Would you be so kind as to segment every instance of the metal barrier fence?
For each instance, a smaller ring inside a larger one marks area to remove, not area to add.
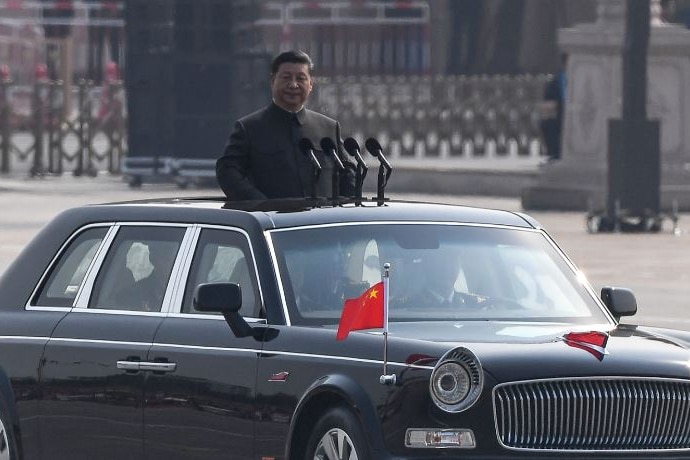
[[[542,155],[539,104],[543,95],[543,88],[551,75],[523,75],[519,76],[480,75],[476,76],[400,77],[366,77],[326,79],[319,81],[311,107],[337,117],[345,130],[359,140],[371,136],[377,137],[397,158],[456,159],[485,158],[511,158],[535,161]]]
[[[545,75],[504,76],[374,77],[348,77],[320,80],[309,106],[338,118],[343,129],[343,137],[353,136],[363,145],[365,137],[375,136],[392,158],[417,162],[437,161],[456,168],[474,159],[490,160],[494,165],[537,164],[542,156],[539,107],[544,85],[550,77]],[[110,80],[98,88],[88,81],[79,81],[68,94],[61,82],[41,78],[32,86],[18,86],[0,76],[0,172],[28,171],[30,175],[56,174],[95,175],[99,170],[119,175],[127,147],[125,90],[122,81]],[[202,159],[209,164],[209,175],[215,159]]]
[[[38,176],[48,174],[60,174],[70,170],[75,175],[96,175],[98,171],[106,171],[116,175],[120,172],[120,164],[126,149],[125,97],[123,83],[117,80],[111,81],[100,87],[95,87],[92,82],[83,80],[71,86],[68,94],[62,81],[51,81],[42,76],[33,86],[14,85],[10,79],[0,79],[0,172],[27,171],[30,176]]]

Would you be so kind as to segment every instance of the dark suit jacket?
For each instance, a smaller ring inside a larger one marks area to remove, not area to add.
[[[332,194],[332,183],[333,159],[325,157],[320,148],[320,142],[323,137],[330,137],[338,144],[341,153],[340,126],[337,121],[306,108],[294,115],[272,103],[267,107],[240,119],[236,122],[222,156],[217,160],[216,175],[220,186],[230,200],[253,200],[258,199],[307,197],[311,195],[312,165],[309,158],[300,151],[298,144],[302,137],[310,138],[316,149],[315,154],[322,168],[317,186],[317,196],[329,198]],[[347,173],[341,176],[339,195],[344,196],[354,194],[354,166],[347,161]]]

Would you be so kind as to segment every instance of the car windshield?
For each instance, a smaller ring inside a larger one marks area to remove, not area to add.
[[[295,325],[327,325],[338,324],[346,299],[358,298],[369,288],[382,280],[384,264],[390,264],[389,291],[389,321],[505,320],[581,323],[609,322],[583,279],[541,231],[493,226],[451,224],[359,223],[278,230],[271,233],[291,323]]]

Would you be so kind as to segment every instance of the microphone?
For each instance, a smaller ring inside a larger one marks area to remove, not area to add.
[[[367,171],[367,166],[364,160],[361,155],[360,151],[360,147],[358,143],[354,138],[350,137],[345,139],[343,145],[346,151],[353,157],[354,157],[357,163],[363,170]]]
[[[300,149],[304,155],[308,156],[314,168],[319,171],[321,170],[321,166],[319,162],[314,153],[315,148],[313,144],[310,139],[304,137],[299,141],[298,145]]]
[[[385,157],[383,153],[383,150],[380,144],[375,138],[371,137],[365,141],[365,146],[367,150],[372,156],[377,157],[383,166],[388,170],[392,170],[392,167],[390,163]]]
[[[341,171],[346,170],[337,152],[337,147],[335,143],[332,139],[328,137],[321,138],[320,145],[322,150],[325,154],[330,155],[333,159],[335,163],[337,170]]]
[[[360,147],[357,141],[354,138],[350,137],[345,139],[343,143],[344,148],[351,156],[355,158],[357,165],[355,179],[355,198],[362,199],[362,189],[365,176],[366,177],[368,170],[367,164],[363,159],[360,152]]]

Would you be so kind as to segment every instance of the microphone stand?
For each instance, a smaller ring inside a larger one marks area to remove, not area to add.
[[[338,204],[340,195],[339,190],[340,174],[345,168],[339,156],[339,147],[333,139],[326,137],[321,139],[320,145],[324,154],[329,155],[333,161],[332,184],[332,196],[331,198],[334,204]]]
[[[380,207],[386,200],[384,191],[391,174],[392,170],[388,162],[383,155],[382,151],[380,151],[377,156],[380,162],[378,173],[377,184],[377,203]]]
[[[386,200],[384,190],[392,171],[392,168],[390,164],[383,154],[383,150],[379,142],[375,138],[370,138],[364,143],[368,151],[379,160],[380,164],[378,173],[377,188],[377,203],[380,207]]]
[[[377,202],[379,206],[382,205],[385,200],[384,191],[387,181],[386,173],[386,169],[384,165],[380,164],[378,172],[377,185]],[[391,175],[389,171],[388,176]]]
[[[317,186],[321,171],[321,168],[318,162],[312,164],[312,168],[311,189],[311,199],[316,202],[317,200]]]
[[[337,203],[339,199],[339,189],[340,175],[340,171],[336,164],[334,166],[332,176],[332,200]]]
[[[348,138],[344,140],[343,146],[348,153],[356,159],[355,182],[355,199],[357,204],[360,205],[363,199],[362,193],[363,183],[368,171],[368,168],[361,155],[359,145],[354,138]]]
[[[314,148],[313,143],[306,137],[300,140],[298,144],[299,148],[302,152],[305,155],[310,159],[312,175],[311,173],[311,198],[315,203],[317,200],[317,185],[322,168],[314,153]]]

